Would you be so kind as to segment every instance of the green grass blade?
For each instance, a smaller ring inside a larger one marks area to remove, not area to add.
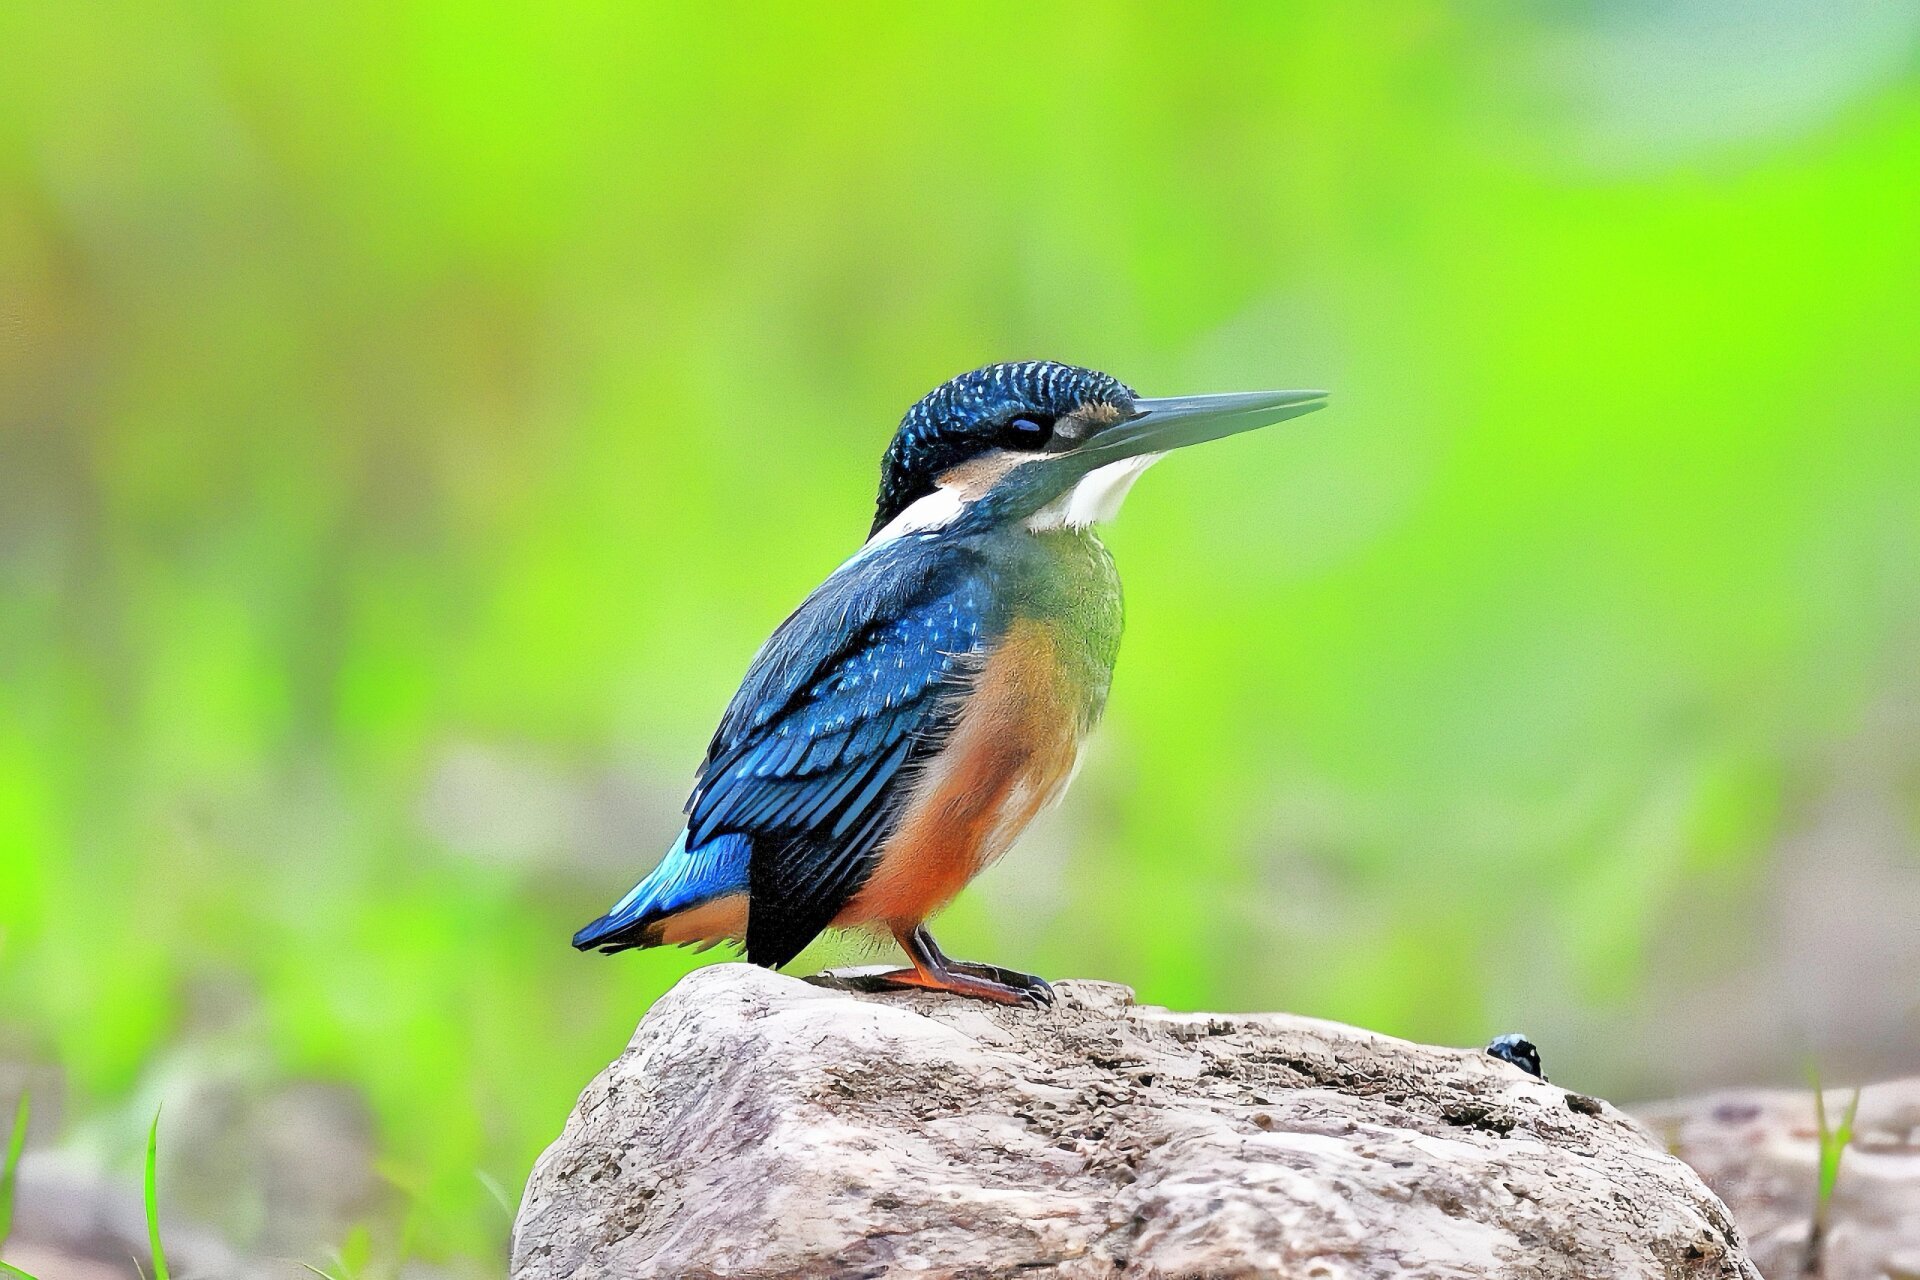
[[[1818,1155],[1816,1193],[1802,1260],[1802,1275],[1817,1276],[1824,1274],[1825,1243],[1830,1223],[1832,1201],[1844,1153],[1852,1141],[1855,1121],[1860,1100],[1860,1090],[1856,1088],[1838,1125],[1830,1127],[1824,1094],[1817,1071],[1809,1072],[1814,1091],[1814,1107],[1818,1138]]]
[[[501,1208],[510,1220],[515,1216],[515,1207],[502,1184],[490,1174],[483,1170],[476,1170],[476,1178],[491,1197]]]
[[[1821,1134],[1818,1202],[1824,1203],[1830,1200],[1836,1184],[1843,1154],[1852,1141],[1855,1121],[1860,1100],[1860,1091],[1856,1088],[1839,1123],[1831,1132],[1827,1129],[1824,1102],[1817,1105],[1817,1117]]]
[[[0,1246],[4,1244],[10,1233],[19,1166],[22,1160],[30,1112],[30,1095],[24,1089],[19,1099],[4,1159],[0,1164]]]
[[[157,1109],[150,1131],[145,1158],[144,1181],[144,1199],[155,1280],[171,1280],[160,1231],[157,1186],[157,1142],[160,1113]]]
[[[11,1277],[15,1280],[37,1280],[37,1278],[24,1270],[4,1261],[0,1261],[0,1274]]]

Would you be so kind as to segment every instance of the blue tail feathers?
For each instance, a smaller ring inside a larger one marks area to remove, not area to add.
[[[604,915],[575,933],[572,944],[581,951],[596,948],[611,952],[631,947],[658,945],[660,923],[676,913],[729,893],[746,893],[751,842],[745,835],[722,834],[691,850],[687,846],[688,835],[684,831],[664,858],[640,883]]]

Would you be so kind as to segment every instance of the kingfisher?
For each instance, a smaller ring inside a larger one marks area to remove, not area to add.
[[[868,979],[869,986],[927,989],[1009,1005],[1047,1006],[1053,994],[1043,978],[944,955],[926,924],[1062,794],[1106,702],[1122,627],[1121,580],[1094,527],[1114,516],[1137,477],[1169,451],[1293,418],[1325,406],[1326,392],[1295,390],[1145,399],[1109,374],[1048,360],[992,364],[946,381],[907,411],[883,456],[876,512],[866,542],[801,603],[761,647],[713,735],[686,808],[686,825],[661,862],[605,914],[574,935],[581,951],[742,942],[749,962],[779,968],[828,928],[868,929],[897,942],[910,964]]]

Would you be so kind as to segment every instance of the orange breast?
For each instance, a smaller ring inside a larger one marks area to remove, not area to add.
[[[1060,793],[1073,771],[1085,717],[1081,699],[1064,674],[1052,629],[1041,623],[1020,620],[985,660],[946,748],[925,766],[894,834],[882,848],[874,873],[833,923],[842,927],[872,923],[902,930],[920,922],[949,902],[976,874],[1008,848],[1030,821]]]

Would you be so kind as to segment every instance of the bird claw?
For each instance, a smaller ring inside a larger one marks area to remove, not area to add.
[[[922,990],[937,991],[1009,1006],[1042,1009],[1052,1006],[1055,998],[1051,986],[1040,978],[988,965],[953,962],[946,965],[941,972],[928,972],[911,968],[835,976],[837,985],[872,993],[896,990]]]
[[[952,971],[980,978],[1020,993],[1034,1008],[1052,1007],[1056,1001],[1055,991],[1047,981],[1037,976],[988,964],[971,962],[951,962]]]

